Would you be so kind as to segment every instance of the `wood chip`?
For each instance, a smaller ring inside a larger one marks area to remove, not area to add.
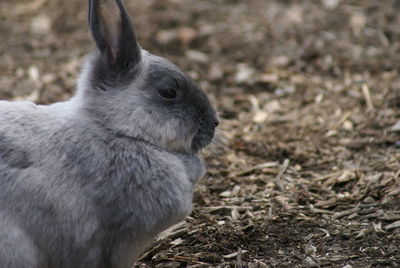
[[[371,96],[369,88],[367,84],[364,84],[362,87],[362,92],[367,106],[368,110],[372,110],[374,107]]]
[[[335,213],[333,216],[334,219],[338,219],[343,217],[357,212],[360,211],[360,208],[356,207],[357,208],[354,208],[347,210]]]
[[[167,238],[174,239],[175,239],[179,236],[184,234],[187,233],[188,229],[187,230],[186,222],[182,222],[175,225],[174,225],[160,234],[158,235],[157,240],[163,240]]]
[[[276,169],[279,165],[279,163],[277,162],[267,162],[265,163],[260,164],[250,167],[249,167],[237,172],[232,173],[228,176],[231,177],[242,176],[257,170],[262,170],[269,169],[269,173],[278,173],[278,170]],[[275,169],[270,169],[273,168]]]
[[[393,223],[385,226],[386,231],[387,230],[390,230],[400,228],[400,221],[397,221]]]
[[[173,246],[177,246],[183,243],[185,241],[183,239],[179,238],[177,239],[176,239],[170,242],[171,245]]]
[[[277,187],[278,187],[280,191],[284,192],[285,190],[281,179],[283,175],[287,169],[289,165],[290,161],[289,159],[285,159],[281,167],[280,168],[279,172],[275,179],[275,183]]]
[[[355,238],[360,238],[364,236],[366,236],[364,235],[370,232],[370,230],[366,228],[364,228],[360,230],[358,234],[357,234]]]
[[[340,173],[334,173],[333,176],[329,177],[323,184],[324,187],[326,187],[334,185],[338,183],[347,182],[357,178],[357,175],[355,171],[349,170],[345,170]],[[336,175],[341,174],[338,176]]]
[[[335,130],[339,128],[352,114],[352,112],[348,111],[340,118],[340,120],[336,122],[332,128],[332,130]]]
[[[227,259],[233,258],[238,256],[239,252],[240,251],[236,252],[235,252],[231,254],[221,256],[224,258]],[[241,252],[239,253],[243,254],[249,251],[245,250],[241,250]]]

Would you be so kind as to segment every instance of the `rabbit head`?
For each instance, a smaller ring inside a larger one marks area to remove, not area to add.
[[[95,121],[109,132],[115,135],[142,140],[167,150],[188,153],[195,153],[212,141],[216,127],[219,122],[217,114],[206,95],[190,77],[169,61],[161,57],[155,56],[144,50],[138,44],[131,20],[121,0],[89,0],[89,26],[98,50],[88,58],[79,82],[78,93],[85,109]]]

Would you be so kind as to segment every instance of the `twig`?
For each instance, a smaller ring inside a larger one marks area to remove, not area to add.
[[[368,87],[366,84],[363,84],[362,88],[362,92],[364,96],[365,101],[367,105],[368,110],[373,110],[374,108],[371,97],[369,88]]]
[[[286,190],[285,189],[282,183],[281,179],[283,175],[287,169],[289,165],[290,161],[289,159],[285,159],[284,162],[280,168],[279,172],[275,179],[275,183],[276,185],[282,192]]]
[[[333,127],[333,129],[337,129],[350,117],[352,113],[349,111],[347,111],[341,118]]]
[[[338,219],[345,216],[355,213],[361,210],[360,209],[359,207],[358,207],[357,207],[347,210],[335,213],[333,216],[333,219]]]
[[[227,259],[237,257],[239,253],[240,252],[234,252],[234,253],[226,255],[223,255],[222,257]],[[247,250],[241,250],[241,254],[243,254],[247,252]]]
[[[396,221],[396,222],[390,224],[386,226],[385,227],[386,230],[397,229],[395,228],[400,228],[400,221]]]
[[[242,256],[242,249],[240,248],[238,248],[238,251],[237,255],[235,268],[241,268],[243,267]]]
[[[265,163],[264,163],[253,166],[247,168],[234,173],[230,174],[230,178],[231,177],[241,176],[254,171],[259,170],[268,169],[271,171],[273,170],[269,168],[273,168],[279,166],[278,162],[267,162]]]

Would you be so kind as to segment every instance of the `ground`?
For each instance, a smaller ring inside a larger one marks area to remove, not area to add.
[[[185,222],[164,233],[134,267],[400,267],[400,126],[395,124],[400,121],[400,1],[352,0],[323,0],[307,1],[285,0],[162,0],[126,0],[129,10],[133,14],[139,40],[143,47],[155,54],[167,57],[196,79],[218,108],[222,121],[217,142],[205,152],[209,171],[196,190],[193,212]],[[86,0],[2,0],[0,11],[0,98],[48,103],[68,99],[74,91],[77,76],[85,55],[94,48],[86,27]]]

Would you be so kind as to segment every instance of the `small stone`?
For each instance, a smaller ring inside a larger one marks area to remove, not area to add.
[[[261,123],[265,122],[268,117],[268,113],[264,111],[260,110],[259,110],[257,111],[256,111],[253,117],[253,122],[257,123]]]
[[[270,60],[269,65],[275,67],[283,67],[287,66],[290,62],[290,60],[287,56],[283,55],[282,55],[274,57]]]
[[[344,120],[342,127],[344,130],[349,130],[347,131],[353,130],[354,127],[352,122],[348,120],[346,120],[345,122]]]
[[[157,33],[156,38],[157,41],[162,44],[165,45],[169,43],[175,39],[177,38],[177,32],[175,31],[170,30],[168,31],[161,31]]]
[[[36,34],[43,34],[41,35],[47,34],[50,32],[51,28],[51,23],[50,18],[46,15],[40,15],[38,16],[33,18],[31,22],[31,31]]]
[[[35,66],[31,66],[28,70],[28,74],[31,79],[36,82],[39,80],[39,71],[37,67]]]
[[[236,82],[241,83],[248,82],[253,77],[255,72],[254,69],[245,64],[241,63],[242,64],[238,64],[237,69],[238,69],[235,78]]]
[[[228,191],[225,191],[219,194],[220,197],[229,197],[233,194],[232,193],[230,190],[226,190]]]
[[[320,104],[322,101],[324,97],[324,94],[321,93],[319,94],[315,97],[315,100],[314,100],[316,104]]]
[[[181,28],[178,33],[179,38],[184,45],[188,45],[189,44],[196,38],[198,34],[196,30],[192,28],[186,27],[182,28]]]
[[[194,50],[190,50],[186,52],[186,55],[190,60],[201,63],[207,63],[209,62],[209,58],[205,53],[198,51]]]
[[[324,6],[325,7],[329,9],[333,9],[337,7],[340,3],[340,0],[323,0],[322,3]]]

